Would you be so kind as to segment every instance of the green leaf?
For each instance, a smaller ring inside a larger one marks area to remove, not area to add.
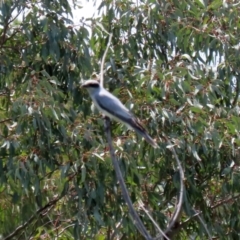
[[[86,179],[86,168],[84,163],[81,167],[81,183],[84,183]]]

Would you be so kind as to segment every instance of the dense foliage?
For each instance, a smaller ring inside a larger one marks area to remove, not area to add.
[[[127,239],[141,238],[129,215],[111,163],[101,115],[91,107],[91,101],[87,93],[79,88],[81,79],[88,79],[100,71],[100,62],[109,39],[108,32],[114,34],[105,64],[105,86],[116,95],[141,119],[151,135],[159,144],[160,149],[154,149],[138,136],[119,123],[112,122],[113,143],[133,203],[148,231],[154,236],[158,234],[148,217],[139,207],[138,200],[142,199],[145,205],[161,228],[165,230],[178,201],[179,191],[179,172],[166,139],[170,140],[184,168],[185,191],[181,214],[168,237],[179,239],[238,239],[240,234],[240,173],[239,169],[240,125],[239,111],[240,71],[240,16],[240,5],[238,1],[168,0],[155,1],[147,0],[134,3],[130,1],[102,1],[99,7],[100,17],[83,19],[77,24],[72,21],[72,7],[67,0],[38,1],[4,0],[0,8],[0,231],[3,239],[54,239],[113,239],[121,236]],[[73,7],[77,7],[77,3],[73,1]]]

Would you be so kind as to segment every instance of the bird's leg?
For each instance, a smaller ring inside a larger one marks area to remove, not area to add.
[[[105,125],[105,130],[107,133],[110,129],[110,124],[111,122],[109,117],[105,115],[103,115],[103,117],[105,121],[103,122],[105,122],[104,127]]]

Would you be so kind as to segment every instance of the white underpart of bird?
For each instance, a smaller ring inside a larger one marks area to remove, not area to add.
[[[103,87],[100,84],[97,80],[86,80],[81,86],[82,88],[86,88],[88,91],[91,98],[95,105],[102,113],[110,118],[123,123],[135,131],[140,135],[145,138],[145,140],[155,148],[158,148],[158,146],[154,141],[149,135],[146,130],[141,124],[137,118],[124,106],[120,100],[108,91]]]

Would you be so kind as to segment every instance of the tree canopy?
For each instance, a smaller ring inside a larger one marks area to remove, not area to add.
[[[170,239],[238,239],[240,235],[240,170],[239,166],[240,128],[239,107],[240,75],[240,5],[238,1],[202,0],[117,1],[101,1],[98,8],[100,15],[88,19],[82,18],[77,24],[73,19],[72,10],[82,6],[76,1],[58,0],[47,1],[3,0],[0,6],[0,232],[2,239],[143,239],[131,219],[112,164],[102,116],[93,107],[89,95],[80,86],[82,80],[94,78],[100,73],[100,63],[112,33],[112,38],[104,67],[104,86],[121,100],[142,122],[159,145],[159,149],[154,149],[135,133],[119,123],[113,121],[111,125],[112,138],[116,156],[132,202],[144,225],[153,238],[160,235],[141,205],[140,201],[164,232],[175,210],[179,206],[180,174],[172,148],[174,148],[184,170],[184,189],[180,215],[166,235]]]

